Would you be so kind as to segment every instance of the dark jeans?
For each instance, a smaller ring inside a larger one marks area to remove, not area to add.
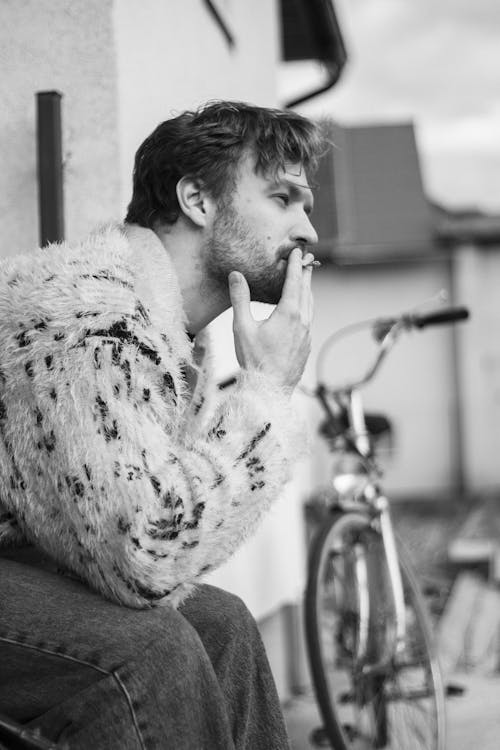
[[[240,598],[204,584],[178,611],[172,609],[134,610],[111,603],[78,582],[35,566],[0,557],[0,713],[41,730],[47,738],[64,743],[72,750],[170,750],[279,750],[289,747],[277,693],[256,624]]]

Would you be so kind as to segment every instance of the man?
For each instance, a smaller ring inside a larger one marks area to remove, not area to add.
[[[310,285],[313,256],[306,248],[318,240],[309,218],[313,201],[309,177],[322,147],[318,128],[299,115],[230,102],[216,102],[162,123],[144,142],[136,154],[133,194],[125,224],[105,228],[75,248],[62,244],[2,264],[0,286],[0,540],[15,551],[3,553],[1,580],[0,653],[6,668],[0,682],[0,710],[73,748],[283,748],[287,742],[276,693],[255,624],[238,599],[199,583],[201,576],[226,560],[257,525],[287,479],[303,442],[289,402],[308,357],[312,306]],[[234,338],[241,374],[231,393],[214,393],[199,360],[205,326],[231,304],[234,311]],[[250,299],[277,304],[268,321],[253,320]]]

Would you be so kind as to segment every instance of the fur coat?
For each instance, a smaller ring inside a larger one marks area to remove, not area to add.
[[[79,245],[57,244],[0,262],[0,546],[32,543],[63,569],[80,578],[107,597],[134,608],[180,603],[200,576],[223,563],[250,534],[289,478],[290,466],[303,439],[291,413],[291,406],[280,390],[260,373],[242,373],[231,392],[210,390],[202,371],[193,395],[187,388],[186,372],[195,368],[191,342],[187,336],[179,286],[168,254],[152,231],[132,225],[114,225],[100,230]]]

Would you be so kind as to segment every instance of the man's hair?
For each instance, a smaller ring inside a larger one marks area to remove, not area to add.
[[[318,125],[294,112],[254,106],[243,102],[218,101],[206,103],[196,111],[186,111],[178,116],[161,123],[142,144],[136,153],[133,177],[133,193],[126,217],[127,222],[151,228],[158,221],[170,224],[175,223],[180,213],[175,187],[182,177],[187,176],[198,180],[214,199],[218,201],[226,197],[235,188],[239,163],[246,153],[254,154],[256,172],[273,176],[289,163],[302,163],[307,175],[313,174],[324,148],[321,130]]]

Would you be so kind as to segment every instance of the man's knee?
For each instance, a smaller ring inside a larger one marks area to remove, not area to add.
[[[179,675],[186,672],[196,674],[200,668],[204,669],[209,663],[204,647],[196,631],[185,618],[176,611],[171,609],[159,609],[154,612],[155,616],[146,618],[140,631],[133,632],[127,640],[127,647],[123,654],[123,661],[135,664],[135,668],[148,670],[164,676],[176,674],[178,679]]]
[[[127,610],[129,617],[125,617],[117,628],[109,627],[106,637],[108,647],[116,653],[120,663],[124,663],[129,661],[140,662],[146,651],[154,655],[152,663],[156,660],[159,669],[178,664],[180,665],[187,660],[191,663],[204,660],[205,656],[203,646],[196,631],[180,613],[171,607],[163,607],[146,611]]]
[[[227,643],[236,639],[249,645],[259,638],[259,632],[254,618],[245,604],[240,597],[213,586],[205,584],[197,587],[196,594],[189,598],[181,607],[179,611],[191,624],[196,630],[204,643],[212,637],[220,642]]]
[[[227,592],[212,586],[206,585],[207,596],[213,603],[211,609],[215,620],[222,626],[231,627],[236,629],[240,633],[244,631],[254,631],[256,628],[255,620],[244,601],[238,596],[232,593]]]

